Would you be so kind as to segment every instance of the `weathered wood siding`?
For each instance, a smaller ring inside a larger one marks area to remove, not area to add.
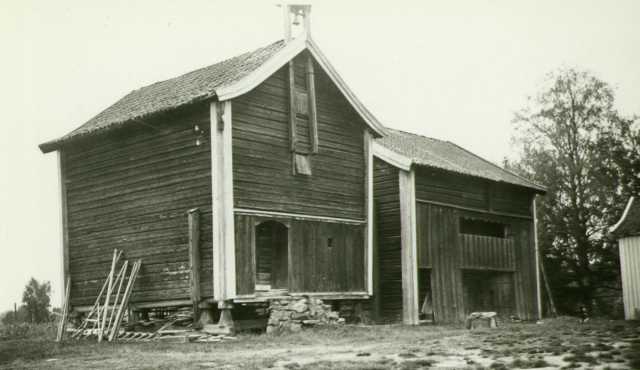
[[[300,293],[305,292],[365,292],[364,239],[364,226],[339,223],[291,219],[283,219],[275,219],[288,225],[289,249],[288,270],[289,268],[288,291]],[[235,215],[236,233],[236,257],[237,291],[239,295],[250,295],[254,293],[256,264],[255,237],[255,225],[261,221],[274,219],[258,216]],[[331,238],[331,246],[328,245]]]
[[[531,217],[532,213],[531,207],[532,191],[512,185],[496,183],[474,177],[455,174],[437,169],[419,168],[416,172],[416,198],[420,200],[460,207],[526,216]]]
[[[523,318],[532,319],[536,317],[536,296],[535,251],[532,232],[533,224],[531,220],[485,214],[429,204],[419,203],[417,209],[419,262],[421,267],[431,269],[431,287],[435,317],[438,322],[454,322],[463,320],[469,308],[465,306],[465,288],[463,282],[463,271],[513,271],[515,304],[513,313]],[[461,217],[474,218],[503,223],[509,227],[512,236],[504,239],[480,236],[460,234],[459,226]],[[509,306],[502,303],[502,309]],[[503,288],[509,284],[501,284]]]
[[[132,302],[189,299],[189,266],[187,210],[198,207],[201,211],[200,250],[201,264],[201,290],[203,298],[212,295],[212,276],[210,148],[207,141],[202,145],[196,147],[193,126],[198,123],[207,133],[209,125],[208,105],[200,105],[142,121],[135,128],[120,129],[84,142],[65,147],[63,151],[67,195],[70,271],[72,284],[71,299],[73,305],[92,304],[108,272],[114,247],[123,250],[125,260],[142,259],[142,266],[133,291]]]
[[[419,261],[422,265],[431,267],[431,283],[432,301],[434,312],[434,319],[439,323],[448,323],[464,320],[465,316],[463,298],[462,273],[460,262],[458,243],[459,237],[459,211],[455,209],[422,204],[417,204],[418,242],[419,255],[422,259],[426,258],[431,262],[426,264],[423,260]]]
[[[349,218],[361,220],[365,218],[365,190],[364,122],[351,107],[320,67],[316,64],[316,82],[319,152],[311,156],[311,176],[294,175],[292,169],[292,154],[290,149],[288,71],[287,67],[281,69],[249,93],[233,100],[233,167],[235,207],[242,208],[294,213],[321,216]],[[298,124],[298,137],[307,144],[307,124]],[[305,55],[296,57],[296,65],[304,65]],[[295,81],[304,80],[302,74]]]
[[[515,271],[515,250],[514,241],[510,238],[500,238],[478,235],[460,234],[458,244],[460,249],[461,263],[461,268],[474,269],[488,269],[498,271]]]
[[[619,240],[620,263],[625,317],[626,320],[636,320],[640,319],[640,236],[629,236]]]
[[[375,290],[379,295],[379,305],[378,309],[380,321],[400,321],[402,317],[402,280],[401,257],[401,232],[399,186],[399,174],[398,169],[378,159],[374,159],[374,197],[376,205],[377,237],[377,254],[376,263],[378,282]]]

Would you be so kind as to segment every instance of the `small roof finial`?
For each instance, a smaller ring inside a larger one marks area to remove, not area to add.
[[[310,34],[310,19],[311,5],[307,4],[286,4],[282,4],[284,20],[285,41],[287,42],[297,37],[302,37],[307,38]]]

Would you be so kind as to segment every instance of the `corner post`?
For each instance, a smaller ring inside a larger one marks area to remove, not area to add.
[[[417,228],[415,185],[415,171],[412,167],[409,171],[399,170],[399,186],[401,229],[401,256],[403,311],[403,323],[409,325],[415,325],[419,324],[419,310],[417,252]]]
[[[69,253],[68,232],[67,200],[66,177],[64,154],[61,148],[57,150],[58,167],[58,171],[60,195],[61,195],[60,204],[61,230],[60,228],[62,267],[62,278],[61,301],[64,305],[66,295],[67,283],[68,281],[70,285]]]
[[[373,295],[373,266],[374,262],[373,255],[373,243],[374,239],[373,232],[374,228],[373,185],[373,169],[372,134],[367,130],[365,130],[364,135],[365,172],[365,203],[366,207],[365,211],[366,215],[366,225],[365,236],[366,246],[365,263],[366,268],[365,275],[366,289],[369,295]]]
[[[536,277],[536,301],[537,317],[540,321],[542,318],[542,302],[540,278],[541,278],[540,273],[542,267],[541,263],[539,247],[538,238],[538,227],[537,210],[536,201],[537,195],[534,194],[532,198],[533,227],[534,241],[535,256],[536,272],[535,279]]]
[[[187,211],[189,236],[188,239],[189,256],[190,278],[190,290],[194,316],[194,321],[198,321],[200,314],[199,304],[201,299],[200,282],[200,255],[199,251],[200,245],[200,213],[198,208]]]
[[[211,124],[210,131],[211,155],[212,207],[213,223],[212,227],[213,255],[213,282],[214,298],[218,303],[233,299],[236,293],[235,248],[234,211],[232,155],[232,109],[231,100],[221,102],[212,102],[210,106],[210,118]]]

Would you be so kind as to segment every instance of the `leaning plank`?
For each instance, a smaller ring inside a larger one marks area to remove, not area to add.
[[[63,310],[61,319],[59,324],[58,331],[56,339],[56,342],[60,342],[62,340],[63,334],[65,330],[68,313],[69,308],[70,286],[70,279],[71,278],[67,277],[66,284],[65,295],[65,299],[63,303]]]
[[[103,334],[106,323],[109,305],[110,296],[112,292],[112,289],[114,273],[115,268],[119,254],[117,249],[114,250],[111,267],[108,278],[109,280],[105,301],[104,308],[104,313],[102,317],[102,321],[100,325],[99,324],[99,329],[98,342],[102,341]]]
[[[119,328],[121,322],[130,297],[133,286],[139,269],[141,264],[141,260],[137,260],[134,264],[132,268],[124,295],[114,321],[113,327],[109,336],[109,341],[113,341],[117,340],[117,336]]]
[[[109,332],[110,327],[111,329],[113,319],[115,314],[115,308],[117,307],[122,285],[124,281],[126,270],[128,265],[128,261],[125,261],[118,274],[115,280],[118,284],[118,288],[115,294],[113,305],[107,327],[107,335]]]

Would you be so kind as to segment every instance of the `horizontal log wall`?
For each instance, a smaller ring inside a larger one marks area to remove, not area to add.
[[[293,175],[289,127],[288,67],[281,69],[249,93],[233,100],[233,170],[235,207],[242,208],[304,214],[317,216],[365,219],[365,196],[364,122],[351,107],[320,67],[316,65],[316,84],[319,152],[310,156],[312,176]],[[305,56],[301,55],[296,58],[296,65],[304,66]],[[297,80],[305,77],[299,70]],[[298,125],[301,131],[303,125]]]
[[[208,105],[200,105],[141,121],[132,128],[120,129],[84,142],[66,147],[64,153],[67,196],[70,267],[72,279],[71,300],[73,305],[92,304],[109,270],[114,247],[123,250],[125,260],[142,259],[142,266],[130,301],[135,302],[189,299],[189,267],[187,210],[198,207],[201,212],[200,248],[201,266],[201,291],[203,297],[212,296],[212,276],[210,147],[207,140],[200,146],[195,145],[194,125],[198,125],[207,133],[209,125]]]
[[[427,168],[419,168],[416,172],[416,199],[446,205],[482,210],[490,212],[520,215],[532,218],[531,201],[533,194],[530,190],[512,185],[497,183],[474,177],[456,174],[442,170]]]
[[[508,275],[514,282],[514,314],[525,319],[536,319],[536,298],[535,250],[533,240],[533,221],[518,218],[490,215],[460,210],[453,208],[419,203],[417,208],[418,228],[418,251],[420,267],[431,269],[431,287],[435,317],[438,322],[454,322],[463,320],[469,308],[465,306],[462,271],[515,271]],[[507,225],[512,236],[506,239],[460,234],[459,225],[461,217],[482,219]],[[510,285],[500,284],[503,290]],[[510,306],[501,303],[502,308]]]
[[[380,321],[402,321],[402,280],[401,257],[401,231],[399,189],[399,174],[398,169],[378,159],[374,159],[374,197],[376,206],[377,234],[376,238],[377,244],[377,257],[376,262],[377,278],[375,290],[380,293],[378,299],[379,304],[378,311]]]
[[[280,218],[274,220],[288,224],[289,250],[289,269],[288,291],[294,293],[333,292],[363,292],[365,288],[364,279],[365,273],[364,266],[365,251],[364,241],[364,226],[339,223]],[[236,257],[237,291],[239,295],[250,295],[254,293],[256,278],[255,225],[261,221],[273,219],[259,216],[236,215]],[[333,241],[329,247],[329,237]]]

